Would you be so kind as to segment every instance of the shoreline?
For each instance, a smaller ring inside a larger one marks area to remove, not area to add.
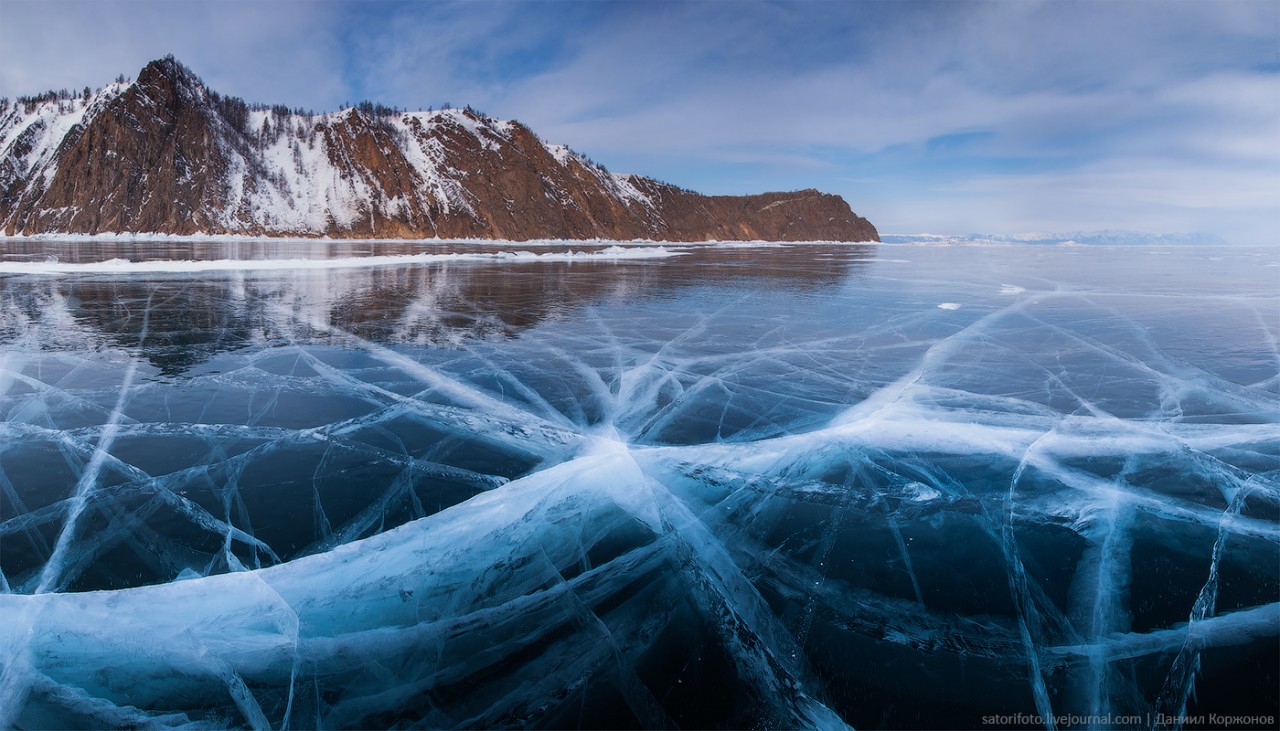
[[[1035,242],[1031,241],[968,240],[963,237],[945,237],[935,234],[887,234],[883,236],[907,240],[885,241],[844,241],[822,240],[773,241],[765,240],[716,240],[682,241],[647,239],[530,239],[442,238],[357,238],[322,236],[273,236],[230,234],[103,233],[97,234],[69,233],[49,233],[9,235],[0,232],[0,244],[21,242],[40,243],[224,243],[247,244],[309,244],[327,246],[348,244],[403,245],[433,246],[437,245],[550,247],[563,246],[637,247],[642,246],[748,248],[818,245],[906,247],[1024,247],[1047,248],[1176,247],[1204,246],[1209,247],[1248,247],[1256,244],[1232,242],[1205,243],[1195,242],[1107,242],[1091,243],[1072,241]]]
[[[836,244],[841,245],[881,245],[881,241],[843,241],[821,240],[789,241],[745,240],[718,240],[682,241],[644,239],[530,239],[526,240],[470,238],[369,238],[317,236],[262,236],[225,234],[104,233],[100,234],[56,233],[9,235],[0,233],[0,242],[115,242],[210,243],[281,243],[354,244],[415,244],[428,245],[451,244],[518,246],[565,246],[569,245],[608,246],[735,246]]]

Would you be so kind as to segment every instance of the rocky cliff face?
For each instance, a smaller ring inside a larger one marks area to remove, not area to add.
[[[282,108],[250,109],[239,100],[219,96],[170,57],[145,66],[135,82],[113,84],[93,93],[22,100],[0,106],[0,226],[6,234],[127,232],[131,233],[272,235],[398,238],[589,239],[878,241],[877,230],[837,196],[810,190],[749,196],[704,196],[639,176],[610,173],[564,147],[545,144],[519,122],[494,120],[469,109],[394,114],[366,107],[321,115],[296,114]]]

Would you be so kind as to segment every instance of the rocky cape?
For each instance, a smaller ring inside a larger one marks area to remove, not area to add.
[[[0,107],[0,229],[5,235],[134,233],[365,238],[595,239],[833,241],[878,241],[877,230],[838,196],[811,190],[743,196],[706,196],[642,176],[612,173],[566,147],[544,143],[520,122],[495,120],[468,108],[406,113],[366,103],[336,113],[312,114],[280,107],[253,107],[210,90],[187,68],[171,57],[148,64],[131,83],[120,80],[97,91],[52,93],[5,102]]]

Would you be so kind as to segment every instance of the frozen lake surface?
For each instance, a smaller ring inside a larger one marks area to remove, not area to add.
[[[1159,727],[1163,715],[1271,715],[1280,701],[1280,251],[1273,247],[601,246],[7,242],[0,260],[0,726],[427,727],[939,728],[1035,725],[992,717],[1079,716],[1057,727]]]

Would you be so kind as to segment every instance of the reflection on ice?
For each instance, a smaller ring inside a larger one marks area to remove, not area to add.
[[[1158,717],[1194,712],[1274,713],[1280,608],[1280,386],[1276,294],[1245,249],[1222,254],[1239,265],[1231,281],[1201,281],[1192,250],[1162,258],[1168,277],[1143,288],[1108,274],[1146,257],[1140,250],[1090,252],[1113,260],[1104,268],[1064,250],[913,250],[913,261],[881,266],[865,247],[702,248],[682,257],[630,263],[464,263],[216,275],[14,275],[0,280],[0,702],[0,723],[25,727],[180,725],[303,727],[585,726],[706,727],[972,726],[993,712]]]

